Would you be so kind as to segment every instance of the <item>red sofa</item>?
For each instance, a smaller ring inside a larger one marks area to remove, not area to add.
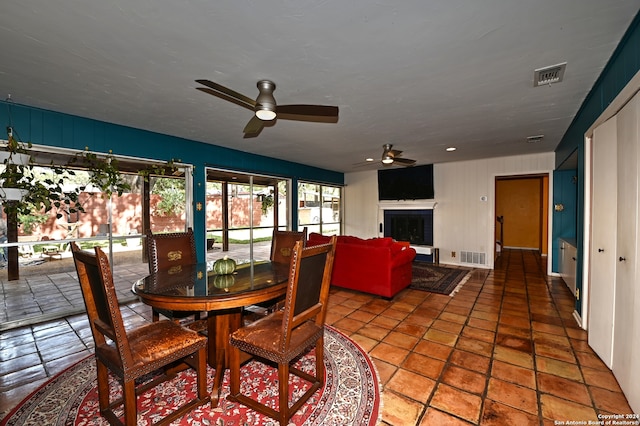
[[[416,251],[410,247],[408,242],[396,242],[391,237],[367,239],[366,240],[351,236],[338,236],[332,278],[332,285],[378,295],[387,298],[391,298],[411,283],[412,277],[412,262],[416,255]],[[308,235],[307,246],[311,246],[329,242],[329,237],[314,232]]]

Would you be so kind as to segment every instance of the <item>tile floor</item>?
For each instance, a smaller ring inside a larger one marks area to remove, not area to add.
[[[63,252],[59,260],[45,262],[37,256],[30,260],[38,263],[36,267],[21,265],[20,280],[8,281],[6,269],[0,269],[0,330],[2,331],[45,321],[51,321],[71,315],[84,312],[85,308],[72,257],[70,252]],[[115,259],[113,270],[114,282],[120,303],[127,303],[138,299],[131,292],[132,283],[148,274],[148,263],[142,263],[141,249],[115,252]],[[219,245],[213,250],[207,252],[207,261],[212,262],[226,255],[241,262],[245,261],[249,256],[249,248],[247,244],[231,244],[227,252],[221,251]],[[256,260],[269,259],[271,246],[269,241],[254,243],[253,255]]]
[[[597,414],[631,413],[631,409],[612,374],[587,345],[586,332],[577,327],[574,318],[570,292],[559,278],[546,278],[544,260],[531,251],[505,250],[493,270],[476,270],[460,292],[453,297],[407,289],[390,301],[360,293],[337,289],[332,290],[327,322],[349,335],[365,349],[374,360],[382,382],[383,406],[380,425],[552,425],[568,420],[581,421],[597,420]],[[2,417],[23,398],[53,375],[89,354],[92,346],[90,331],[83,314],[55,321],[3,332],[0,338],[0,413]],[[139,303],[130,303],[123,310],[127,325],[135,325],[150,319],[150,308]]]

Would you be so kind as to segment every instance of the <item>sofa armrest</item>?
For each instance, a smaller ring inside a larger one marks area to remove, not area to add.
[[[416,254],[416,250],[412,248],[408,247],[403,250],[397,252],[392,256],[391,261],[392,267],[403,264],[411,262],[415,259]]]

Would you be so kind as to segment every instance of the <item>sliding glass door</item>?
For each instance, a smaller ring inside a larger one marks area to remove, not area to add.
[[[291,181],[281,178],[248,174],[223,170],[207,169],[207,259],[212,260],[226,256],[232,258],[238,263],[245,263],[251,260],[258,261],[268,260],[270,255],[271,240],[274,228],[288,229],[290,215],[288,191]]]

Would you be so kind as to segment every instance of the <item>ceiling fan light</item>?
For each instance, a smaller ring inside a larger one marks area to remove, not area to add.
[[[256,100],[255,114],[259,119],[269,121],[276,118],[276,102],[272,92],[275,90],[275,84],[268,80],[261,80],[256,84],[260,92]]]
[[[389,155],[387,155],[383,157],[381,161],[382,161],[383,164],[392,164],[394,161],[393,157]]]
[[[255,115],[261,120],[266,121],[270,121],[276,118],[276,112],[269,109],[258,109],[255,111]]]

